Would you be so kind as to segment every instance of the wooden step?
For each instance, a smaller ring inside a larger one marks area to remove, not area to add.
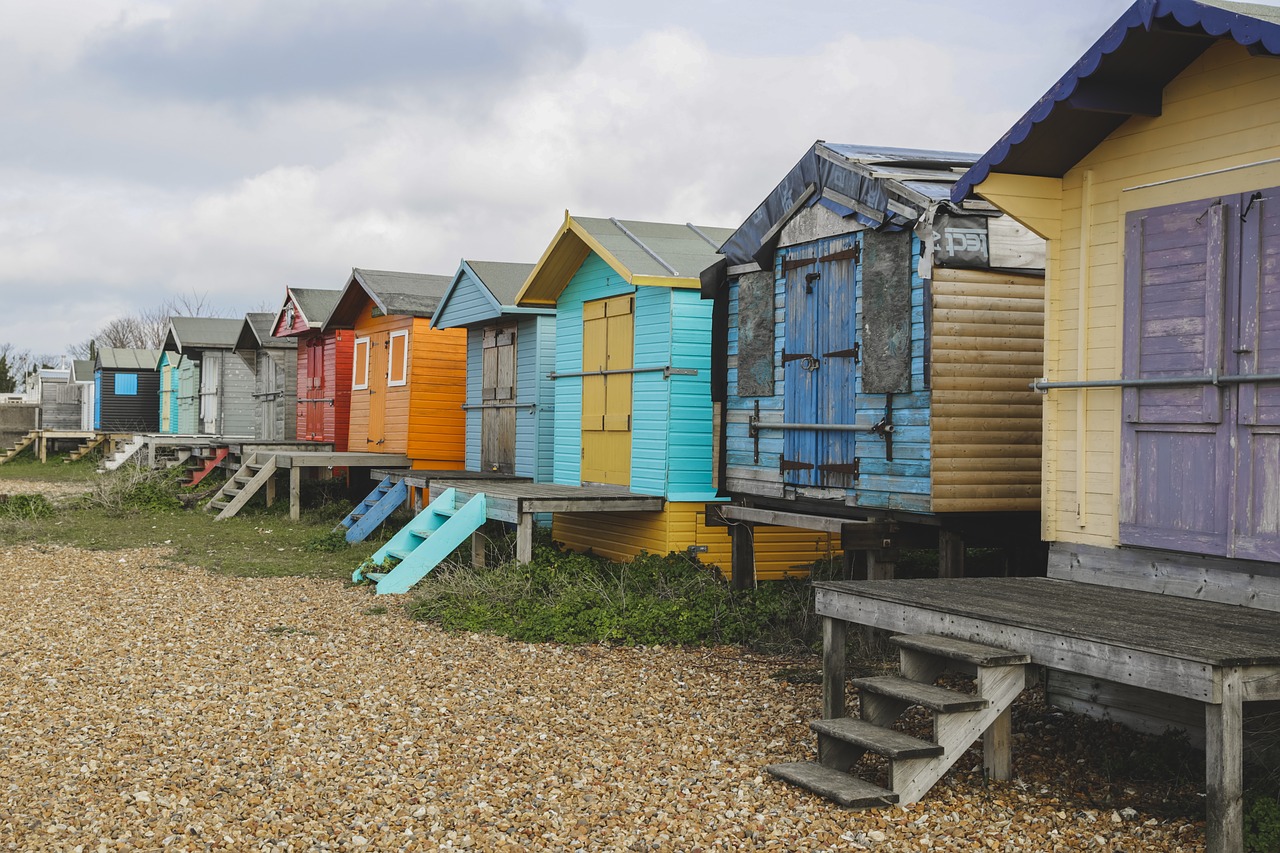
[[[836,719],[813,721],[810,725],[815,732],[856,746],[866,751],[893,759],[928,758],[943,754],[943,747],[935,743],[913,737],[898,731],[878,726],[857,718],[845,717]]]
[[[919,682],[897,676],[881,676],[868,678],[853,679],[852,683],[862,690],[887,696],[942,713],[952,713],[985,709],[989,704],[987,700],[979,696]]]
[[[813,792],[845,806],[853,808],[874,808],[898,803],[898,795],[852,775],[826,767],[816,762],[789,762],[765,766],[765,770],[772,775]]]
[[[903,649],[931,654],[938,657],[959,661],[978,666],[1001,666],[1025,664],[1031,663],[1029,655],[959,639],[937,635],[898,635],[890,638],[891,642]]]
[[[210,502],[209,507],[217,510],[221,510],[228,506],[230,502],[228,501],[223,501],[215,500]]]

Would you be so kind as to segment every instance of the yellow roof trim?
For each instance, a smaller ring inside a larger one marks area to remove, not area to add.
[[[678,288],[700,288],[700,279],[696,277],[683,277],[636,275],[598,241],[566,211],[564,221],[516,297],[516,305],[521,306],[555,307],[560,295],[585,258],[579,259],[574,248],[584,249],[597,255],[631,286],[654,286]],[[567,242],[571,236],[580,246],[573,247]]]
[[[700,278],[661,276],[643,276],[634,276],[631,282],[635,286],[651,286],[690,289],[700,288],[701,284]]]

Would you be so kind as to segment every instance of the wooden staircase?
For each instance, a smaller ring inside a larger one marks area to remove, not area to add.
[[[185,485],[192,486],[197,485],[222,463],[229,456],[229,448],[221,447],[216,449],[212,455],[205,455],[203,451],[199,456],[191,455],[188,464],[189,479]]]
[[[386,571],[371,571],[362,566],[353,573],[353,582],[375,581],[377,594],[396,594],[406,592],[448,556],[485,523],[487,516],[487,503],[484,493],[475,494],[461,506],[456,505],[456,491],[451,488],[444,491],[370,558],[367,565],[380,566],[389,560],[398,561]]]
[[[235,516],[240,510],[262,487],[270,482],[276,473],[277,467],[276,456],[272,454],[253,452],[242,465],[213,496],[205,507],[206,511],[218,511],[215,520],[221,520]]]
[[[346,531],[345,536],[347,543],[361,542],[401,505],[407,500],[408,494],[407,486],[403,480],[395,481],[389,476],[383,478],[374,488],[334,529],[335,532]]]
[[[981,644],[936,635],[901,635],[890,640],[899,647],[901,675],[854,679],[860,695],[860,716],[815,721],[810,726],[818,735],[818,761],[774,764],[765,769],[773,775],[852,808],[873,808],[895,803],[910,804],[921,799],[980,737],[984,743],[984,764],[990,779],[1010,779],[1010,707],[1027,684],[1029,656]],[[922,707],[933,713],[933,740],[923,740],[891,727],[911,707]],[[852,774],[853,767],[866,753],[883,756],[889,762],[886,788]],[[943,672],[959,672],[975,676],[976,693],[969,693],[934,685]]]
[[[86,439],[64,458],[64,463],[68,463],[78,461],[86,457],[94,450],[103,444],[109,437],[105,434],[99,433],[90,438]]]
[[[122,441],[110,456],[104,459],[102,464],[98,470],[100,472],[116,470],[124,464],[146,445],[146,437],[142,435],[133,435]]]
[[[4,464],[18,455],[37,440],[39,436],[39,430],[31,430],[17,440],[17,442],[0,456],[0,464]]]

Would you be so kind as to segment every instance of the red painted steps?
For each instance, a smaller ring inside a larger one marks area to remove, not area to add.
[[[189,486],[193,486],[197,485],[227,458],[229,451],[227,447],[217,448],[213,456],[205,457],[201,465],[191,470],[191,477],[187,484]]]

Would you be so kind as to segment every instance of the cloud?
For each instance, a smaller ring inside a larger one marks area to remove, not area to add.
[[[541,4],[514,0],[324,0],[194,0],[174,6],[166,17],[123,20],[101,29],[85,48],[80,69],[89,74],[100,74],[138,95],[210,101],[382,95],[389,90],[463,102],[479,88],[490,88],[544,67],[564,67],[582,55],[581,36],[567,20]]]

